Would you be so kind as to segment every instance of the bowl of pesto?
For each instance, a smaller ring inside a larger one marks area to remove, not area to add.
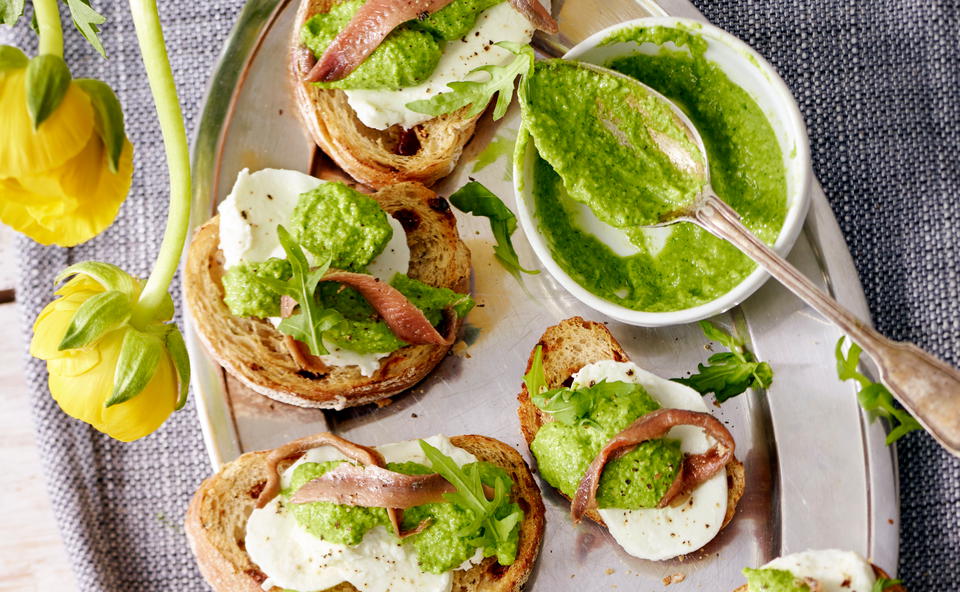
[[[650,229],[634,225],[651,196],[663,195],[677,186],[677,180],[640,158],[625,136],[634,141],[637,98],[618,87],[547,61],[537,63],[520,94],[523,119],[516,146],[514,179],[520,222],[536,254],[550,274],[579,300],[614,319],[640,326],[666,326],[692,322],[718,314],[742,302],[762,285],[769,275],[733,246],[688,222]],[[718,195],[740,213],[746,227],[782,255],[787,254],[797,238],[807,212],[811,165],[805,127],[795,100],[772,66],[743,42],[715,27],[692,20],[666,17],[637,19],[600,31],[573,48],[563,58],[600,65],[636,79],[677,104],[700,132],[708,156],[712,186]]]

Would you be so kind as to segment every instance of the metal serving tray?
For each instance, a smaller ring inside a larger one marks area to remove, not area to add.
[[[661,590],[669,577],[683,574],[682,590],[730,591],[744,582],[740,570],[784,553],[813,548],[835,547],[856,550],[890,570],[897,565],[899,519],[894,449],[885,447],[883,427],[869,422],[857,405],[853,388],[835,378],[833,348],[840,332],[774,282],[768,283],[742,305],[717,319],[750,335],[753,349],[776,370],[773,386],[765,392],[750,392],[713,410],[732,430],[747,471],[747,489],[734,520],[709,546],[681,560],[649,562],[626,556],[601,527],[571,525],[567,503],[548,487],[543,487],[548,517],[544,545],[528,590]],[[331,412],[290,407],[253,393],[228,376],[206,354],[187,319],[187,338],[194,369],[193,387],[206,445],[214,469],[247,451],[272,447],[300,436],[329,429],[369,446],[430,435],[475,433],[496,437],[514,446],[529,458],[519,430],[515,400],[528,352],[546,327],[572,315],[606,321],[567,294],[547,273],[524,277],[522,286],[495,262],[487,220],[460,214],[459,229],[473,257],[473,293],[478,302],[453,353],[425,381],[390,404]],[[314,172],[330,163],[318,155],[299,127],[287,79],[286,50],[297,2],[289,0],[249,0],[241,13],[212,80],[195,145],[194,228],[210,217],[241,168],[282,167]],[[853,263],[821,188],[814,183],[809,217],[789,259],[863,319],[869,315]],[[685,375],[709,354],[697,325],[648,330],[610,322],[610,329],[637,363],[664,377]],[[670,15],[704,18],[685,0],[638,1],[570,0],[553,6],[561,25],[561,36],[541,43],[541,49],[568,47],[600,27],[636,17]],[[485,115],[457,170],[434,189],[446,196],[472,177],[484,183],[512,207],[514,200],[507,156],[477,171],[474,161],[492,139],[513,137],[520,123],[515,109],[496,125]],[[522,262],[529,267],[538,263],[520,229],[513,238]],[[593,14],[591,29],[573,14]]]

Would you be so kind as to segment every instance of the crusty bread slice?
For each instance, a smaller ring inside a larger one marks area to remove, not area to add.
[[[466,143],[471,139],[479,116],[466,117],[467,108],[431,119],[409,130],[396,125],[384,130],[371,129],[362,123],[348,103],[346,94],[340,90],[320,88],[302,79],[312,63],[312,54],[301,42],[301,32],[305,23],[316,14],[324,13],[343,0],[300,0],[290,45],[289,68],[300,118],[315,143],[343,169],[359,182],[377,188],[400,182],[415,181],[429,186],[450,173],[455,166]]]
[[[215,592],[263,592],[261,585],[267,577],[246,553],[244,540],[246,523],[266,480],[268,450],[245,454],[221,468],[219,472],[205,480],[192,498],[185,520],[186,533],[203,575]],[[516,562],[509,566],[500,566],[494,558],[489,558],[469,570],[454,572],[453,592],[511,592],[520,590],[529,577],[540,548],[545,525],[544,509],[539,490],[526,464],[518,452],[503,442],[483,436],[466,435],[449,438],[454,445],[472,454],[479,460],[489,462],[503,468],[513,478],[515,485],[511,498],[524,510],[524,520],[521,524]],[[344,583],[328,590],[339,592],[355,591],[354,586]],[[281,592],[280,588],[274,587],[268,592]]]
[[[184,275],[185,296],[200,337],[213,357],[225,368],[245,384],[257,392],[282,402],[307,407],[340,409],[373,402],[406,390],[424,378],[446,355],[451,346],[435,345],[414,345],[403,347],[380,361],[380,369],[370,377],[363,376],[357,367],[332,367],[328,373],[319,375],[301,370],[291,357],[280,333],[266,320],[234,316],[225,304],[221,279],[224,272],[219,243],[219,219],[215,217],[197,230],[189,249]],[[435,287],[444,287],[466,294],[470,286],[470,256],[468,248],[459,238],[455,218],[447,201],[420,184],[404,183],[385,188],[372,195],[386,212],[394,216],[405,227],[410,253],[409,276]]]
[[[889,575],[884,570],[873,564],[871,565],[877,578],[889,578]],[[901,585],[896,585],[886,589],[885,592],[907,592],[907,589]],[[749,592],[748,587],[745,583],[732,592]]]
[[[628,361],[627,355],[604,324],[584,320],[580,317],[572,317],[546,329],[538,343],[542,350],[542,363],[548,388],[556,388],[562,385],[576,372],[588,364],[603,360]],[[524,384],[518,396],[518,414],[522,433],[529,447],[541,425],[553,419],[534,405]],[[728,498],[727,510],[723,524],[724,528],[732,519],[738,502],[745,488],[745,472],[742,464],[735,457],[727,464]],[[587,517],[602,525],[603,521],[596,509],[587,511]],[[526,369],[527,373],[533,361],[536,345],[531,352]]]

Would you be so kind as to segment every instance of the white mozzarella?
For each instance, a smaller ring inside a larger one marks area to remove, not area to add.
[[[422,572],[417,563],[416,551],[410,545],[401,545],[384,527],[377,527],[366,534],[361,543],[353,547],[326,542],[312,535],[300,526],[278,497],[261,509],[254,510],[248,520],[245,538],[246,549],[251,558],[269,578],[262,584],[266,590],[273,586],[297,590],[323,590],[347,581],[362,592],[386,592],[392,590],[413,590],[435,592],[448,592],[452,586],[452,572],[434,574]],[[417,441],[410,441],[376,447],[387,462],[418,462],[430,466]],[[347,459],[334,447],[320,447],[309,451],[281,475],[282,487],[288,487],[295,467],[304,462],[320,462]],[[424,439],[461,465],[477,461],[473,455],[452,445],[447,438],[439,435]],[[467,560],[459,569],[468,569],[483,559],[481,552]]]
[[[384,129],[397,124],[408,129],[429,120],[432,116],[414,112],[404,106],[409,102],[428,99],[437,94],[449,91],[447,83],[468,80],[484,80],[487,74],[467,75],[479,66],[508,64],[515,56],[506,49],[490,44],[505,41],[526,44],[531,40],[534,30],[533,25],[507,1],[485,10],[478,17],[474,29],[461,39],[446,42],[442,55],[433,73],[422,83],[416,86],[395,90],[345,90],[350,105],[364,125],[377,129]]]
[[[218,208],[219,215],[220,248],[224,257],[224,267],[228,269],[242,262],[261,262],[273,257],[285,257],[277,237],[277,226],[282,225],[289,228],[292,215],[300,195],[321,185],[324,181],[294,170],[265,169],[250,173],[248,169],[243,169],[238,175],[232,191]]]
[[[382,281],[389,283],[397,273],[405,274],[409,271],[410,251],[405,231],[400,222],[388,214],[387,219],[393,231],[392,236],[379,255],[368,264],[366,271]]]
[[[599,512],[612,536],[628,554],[642,559],[664,560],[697,550],[713,539],[719,531],[726,512],[728,491],[725,468],[695,489],[688,500],[678,507],[640,509],[636,510],[600,509]],[[662,407],[707,412],[707,408],[701,395],[689,387],[662,378],[640,368],[633,363],[604,360],[585,366],[573,376],[573,388],[584,387],[605,380],[640,384]],[[678,426],[671,429],[666,437],[680,440],[682,452],[695,454],[707,451],[713,445],[702,429],[692,426]]]
[[[876,579],[872,566],[862,557],[854,552],[831,549],[829,550],[812,550],[788,555],[775,559],[762,567],[787,571],[799,578],[808,578],[818,581],[821,587],[821,592],[871,592]]]

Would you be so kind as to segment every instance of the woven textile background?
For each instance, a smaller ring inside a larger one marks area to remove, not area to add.
[[[960,3],[954,0],[701,0],[695,2],[708,18],[753,45],[777,67],[798,98],[809,128],[815,170],[831,201],[859,269],[876,325],[887,336],[914,341],[955,364],[960,364],[960,36]],[[192,401],[157,433],[133,444],[118,444],[62,414],[46,392],[43,363],[26,360],[38,439],[53,505],[82,591],[159,591],[204,589],[180,526],[190,494],[210,471]],[[92,243],[70,250],[43,247],[21,239],[18,296],[23,331],[29,336],[33,317],[51,297],[52,278],[66,264],[87,259],[110,261],[135,274],[146,275],[154,258],[164,225],[168,192],[159,132],[125,2],[93,1],[110,18],[102,33],[110,61],[102,61],[72,30],[67,33],[67,60],[76,75],[98,77],[112,84],[123,103],[136,151],[135,185],[117,223]],[[911,434],[899,445],[902,506],[901,575],[912,592],[960,590],[960,462],[940,450],[925,434]],[[207,81],[242,0],[166,0],[160,7],[189,132],[195,130]],[[0,27],[0,42],[34,50],[33,36],[23,22],[15,31]]]

